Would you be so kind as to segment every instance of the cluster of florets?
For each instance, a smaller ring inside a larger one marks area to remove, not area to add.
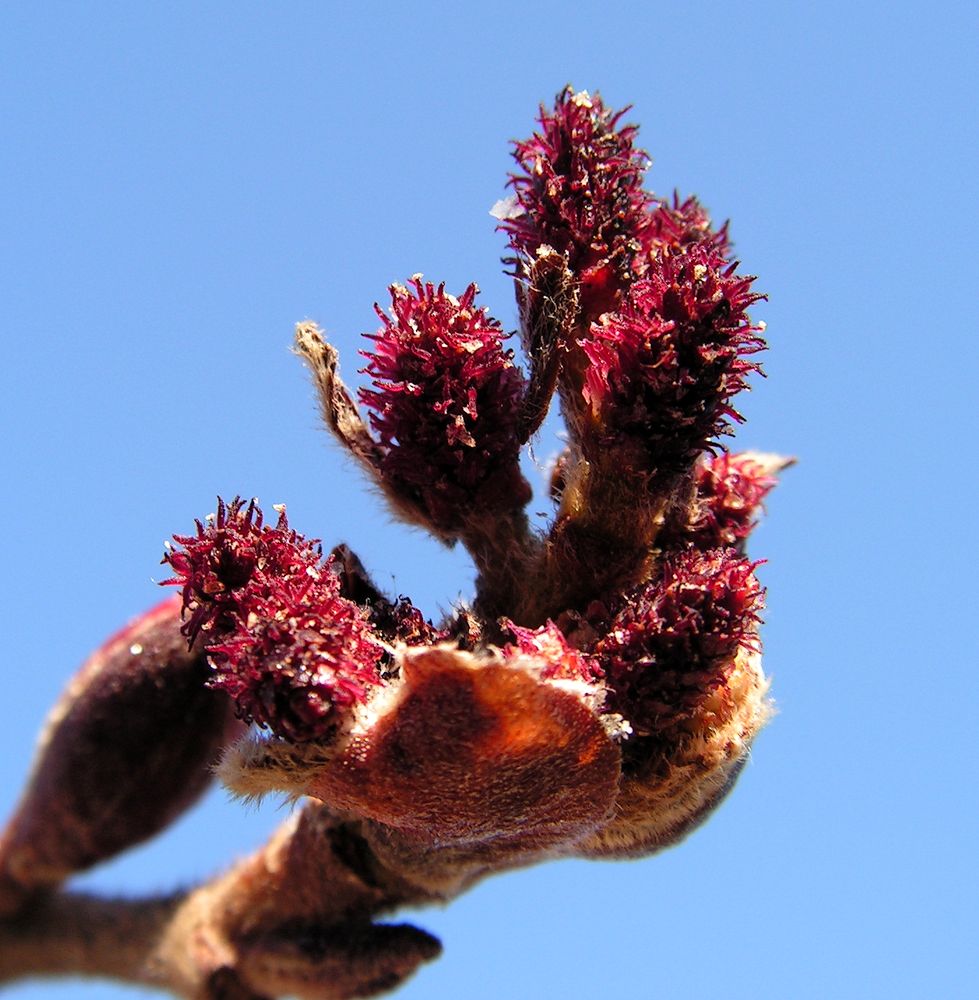
[[[756,524],[758,515],[765,497],[776,484],[776,479],[759,459],[749,454],[732,454],[724,452],[698,463],[696,474],[697,499],[694,505],[690,522],[686,527],[687,541],[698,547],[727,546],[740,549]]]
[[[645,246],[655,200],[641,185],[650,158],[634,144],[637,128],[619,123],[629,108],[615,112],[605,107],[600,97],[567,88],[558,95],[553,112],[540,108],[539,129],[529,140],[514,143],[514,157],[521,169],[510,178],[514,202],[503,210],[502,229],[507,232],[518,259],[531,257],[542,244],[566,255],[569,267],[578,279],[582,297],[605,302]]]
[[[110,971],[187,996],[348,998],[387,992],[439,949],[436,940],[410,926],[373,922],[396,907],[446,900],[494,872],[554,857],[638,857],[678,842],[727,795],[770,711],[758,633],[764,593],[744,546],[784,458],[764,453],[727,454],[720,441],[741,418],[732,401],[757,371],[762,329],[747,314],[759,297],[737,269],[726,225],[716,229],[696,198],[660,200],[642,187],[649,159],[635,144],[636,129],[594,95],[566,88],[530,139],[515,144],[511,194],[492,209],[509,241],[526,377],[471,284],[457,297],[420,277],[390,287],[391,305],[366,351],[365,386],[354,393],[340,379],[338,354],[312,322],[298,324],[295,344],[313,376],[324,421],[400,519],[470,553],[476,570],[474,599],[433,625],[407,597],[383,595],[353,552],[341,544],[328,555],[290,527],[283,507],[268,525],[255,501],[223,503],[164,554],[183,597],[182,622],[167,601],[112,639],[87,663],[52,716],[29,792],[0,839],[0,924],[6,924],[15,974],[33,970],[33,952],[52,970]],[[217,775],[236,794],[253,797],[276,791],[305,802],[259,854],[191,893],[128,903],[51,893],[66,876],[163,828],[200,793],[218,758]],[[553,518],[545,528],[532,525],[520,459],[556,397],[567,429],[552,479]],[[136,935],[124,961],[116,961],[121,926]],[[243,734],[235,716],[267,732]]]
[[[632,479],[651,495],[686,512],[668,517],[657,538],[647,536],[663,553],[645,581],[622,592],[596,594],[588,626],[573,633],[608,690],[607,708],[625,715],[638,735],[673,725],[723,681],[739,648],[754,649],[764,593],[741,549],[773,479],[760,463],[724,452],[717,441],[742,419],[730,401],[760,369],[753,357],[764,348],[762,326],[752,324],[747,310],[762,297],[751,290],[753,278],[738,274],[726,223],[717,229],[697,198],[658,200],[641,187],[649,157],[635,145],[636,131],[594,96],[566,89],[540,117],[540,128],[529,141],[515,143],[514,202],[497,212],[518,261],[531,259],[547,246],[563,254],[578,287],[577,312],[563,378],[562,401],[570,413],[586,413],[570,421],[571,445],[560,462],[558,497],[568,481],[584,482],[600,468],[610,496]],[[574,494],[561,513],[572,524],[585,495],[593,504],[604,502],[600,488]],[[534,633],[516,633],[522,649],[533,647]],[[684,482],[693,484],[692,500],[679,500]],[[524,278],[531,282],[534,271],[524,264]]]
[[[284,509],[280,509],[277,525],[266,525],[263,513],[254,500],[246,504],[240,497],[227,504],[219,498],[216,511],[204,521],[195,520],[196,534],[174,536],[180,550],[168,545],[164,560],[178,575],[166,585],[181,585],[185,615],[183,633],[193,642],[201,635],[224,635],[246,623],[250,615],[263,618],[274,617],[283,601],[290,604],[301,598],[321,575],[322,550],[316,540],[308,540],[290,528]]]
[[[634,441],[645,453],[649,471],[672,474],[688,469],[695,458],[729,427],[729,421],[742,419],[728,400],[746,386],[746,376],[759,368],[749,357],[764,348],[759,327],[751,325],[746,309],[761,296],[750,292],[751,279],[741,277],[707,239],[682,248],[663,248],[645,276],[630,284],[624,304],[591,325],[589,339],[583,344],[589,363],[584,392],[601,432],[597,436],[603,447],[612,439]]]
[[[192,641],[203,638],[213,670],[210,686],[224,690],[235,702],[241,717],[271,729],[276,735],[298,742],[322,738],[338,728],[344,708],[365,700],[380,680],[379,666],[384,653],[360,607],[340,594],[340,582],[330,563],[323,561],[320,546],[289,528],[284,507],[275,526],[265,524],[258,505],[237,498],[227,505],[219,499],[216,514],[206,522],[197,521],[195,535],[174,537],[182,550],[169,548],[164,558],[178,575],[167,583],[182,587],[185,612],[184,634]]]
[[[506,629],[514,638],[514,642],[504,647],[504,654],[510,656],[518,654],[541,663],[540,674],[543,679],[581,681],[592,683],[599,681],[605,676],[596,658],[573,646],[555,623],[549,621],[537,629],[524,628],[506,620]]]
[[[624,112],[609,111],[598,97],[566,90],[559,95],[552,111],[541,110],[539,131],[528,141],[515,143],[514,156],[520,169],[511,178],[514,202],[497,211],[526,281],[532,283],[534,255],[549,247],[563,255],[577,286],[577,312],[566,367],[573,387],[561,392],[570,415],[586,406],[588,413],[571,418],[581,436],[579,447],[589,461],[613,448],[654,480],[654,491],[688,470],[700,453],[717,448],[717,441],[740,417],[730,400],[760,368],[751,357],[764,348],[760,326],[751,323],[746,310],[762,296],[750,291],[754,278],[738,275],[726,224],[717,229],[696,197],[659,200],[641,187],[649,156],[635,146],[635,128],[619,124]]]
[[[502,343],[506,336],[499,323],[475,305],[476,285],[472,283],[459,298],[415,276],[408,287],[392,285],[390,315],[375,307],[384,327],[371,338],[375,344],[365,371],[373,378],[373,389],[360,390],[360,400],[371,409],[370,424],[379,436],[382,456],[379,470],[391,489],[415,500],[441,531],[452,532],[476,511],[484,512],[520,508],[529,498],[529,489],[519,471],[520,441],[516,435],[525,380]]]
[[[650,158],[635,145],[636,130],[595,96],[566,89],[540,117],[538,132],[515,146],[511,199],[496,211],[513,250],[529,378],[517,369],[502,326],[477,305],[474,283],[458,297],[418,276],[391,288],[391,305],[365,354],[371,385],[358,393],[370,416],[366,424],[336,373],[336,354],[313,327],[302,334],[299,348],[311,363],[330,427],[370,472],[398,514],[451,542],[461,538],[478,562],[477,601],[437,629],[405,597],[392,602],[377,591],[347,550],[336,566],[288,528],[283,512],[276,527],[265,526],[255,506],[234,502],[167,556],[183,586],[189,638],[204,632],[215,673],[213,683],[233,695],[243,715],[296,742],[327,737],[346,706],[366,700],[375,686],[396,675],[397,648],[453,642],[457,648],[532,666],[543,682],[580,682],[600,692],[606,709],[631,723],[637,741],[688,716],[725,680],[740,650],[755,650],[763,592],[742,549],[773,478],[764,463],[723,452],[718,441],[740,418],[731,399],[746,387],[764,343],[747,310],[760,298],[733,260],[727,225],[717,228],[696,198],[659,200],[641,186]],[[519,469],[520,451],[557,390],[570,430],[556,497],[561,506],[549,537],[532,535],[523,512],[531,492]]]
[[[727,548],[702,551],[691,549],[666,558],[657,576],[625,595],[605,634],[593,648],[607,674],[610,693],[609,707],[627,717],[638,737],[669,730],[700,707],[713,689],[722,684],[733,666],[733,658],[738,649],[757,649],[757,628],[765,594],[753,572],[756,565]]]

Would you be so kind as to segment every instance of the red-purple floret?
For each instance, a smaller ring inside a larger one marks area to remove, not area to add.
[[[508,659],[522,655],[533,657],[546,661],[547,665],[541,672],[541,678],[549,680],[568,680],[594,683],[602,678],[603,673],[595,658],[570,645],[561,630],[551,621],[536,629],[521,627],[510,621],[504,621],[507,631],[514,636],[515,642],[504,647],[504,654]]]

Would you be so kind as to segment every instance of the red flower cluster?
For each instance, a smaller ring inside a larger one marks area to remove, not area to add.
[[[478,288],[472,283],[459,299],[415,277],[410,288],[391,286],[391,316],[375,307],[384,327],[374,336],[375,350],[365,353],[374,388],[360,391],[360,400],[371,409],[370,422],[379,436],[382,455],[380,470],[390,488],[419,504],[439,530],[452,534],[472,513],[519,509],[529,500],[530,491],[519,470],[520,442],[516,433],[525,380],[502,343],[506,336],[499,323],[473,304]]]
[[[542,244],[568,256],[569,266],[578,277],[584,291],[602,299],[602,290],[614,290],[644,246],[655,199],[641,187],[649,156],[634,144],[637,127],[618,124],[629,108],[616,112],[605,107],[600,97],[567,88],[558,95],[553,112],[540,108],[540,130],[528,140],[514,144],[514,158],[522,170],[509,179],[516,203],[499,226],[508,233],[511,247],[523,258],[531,257]]]
[[[226,691],[235,701],[241,717],[271,729],[275,734],[295,742],[321,739],[339,725],[338,709],[366,700],[371,689],[380,683],[379,664],[385,650],[375,639],[360,607],[340,595],[340,583],[330,564],[322,561],[319,546],[289,528],[285,510],[281,508],[276,526],[266,525],[258,505],[237,498],[227,505],[219,499],[216,516],[206,523],[198,522],[195,536],[174,536],[182,551],[169,547],[164,559],[178,575],[166,583],[181,586],[186,617],[183,631],[192,641],[203,633],[214,673],[209,685]]]
[[[584,392],[600,429],[599,440],[606,444],[626,437],[646,451],[648,471],[667,475],[684,471],[703,450],[714,446],[716,437],[729,431],[729,419],[742,419],[730,403],[731,396],[746,387],[746,376],[760,367],[748,358],[764,348],[759,326],[752,326],[745,310],[762,296],[750,292],[751,279],[737,275],[710,237],[683,248],[664,247],[647,266],[647,275],[629,286],[624,305],[593,323],[583,348],[589,361]]]
[[[660,202],[653,212],[645,233],[647,249],[651,252],[644,258],[637,261],[637,273],[642,274],[647,263],[656,261],[656,251],[668,247],[679,248],[698,243],[706,243],[726,258],[731,252],[727,222],[719,230],[714,230],[709,214],[696,197],[691,196],[681,202],[675,192],[672,203]]]
[[[338,724],[339,709],[365,700],[395,648],[451,642],[473,652],[510,635],[503,658],[541,664],[540,678],[609,685],[608,707],[645,731],[685,711],[723,678],[739,645],[754,643],[762,592],[740,551],[772,479],[759,464],[726,455],[704,459],[739,416],[730,399],[743,388],[764,343],[746,312],[760,297],[733,264],[726,225],[717,230],[696,198],[661,201],[641,187],[649,157],[635,145],[636,130],[594,96],[567,88],[539,119],[540,129],[513,152],[522,172],[510,178],[514,201],[501,224],[524,269],[522,321],[532,367],[530,393],[499,323],[477,304],[474,283],[457,298],[417,275],[406,286],[392,285],[390,313],[374,307],[383,324],[365,355],[372,386],[360,390],[372,435],[336,374],[336,354],[311,332],[304,341],[331,426],[375,477],[397,512],[449,540],[461,537],[478,562],[477,604],[435,629],[406,598],[392,602],[378,592],[349,552],[334,570],[321,561],[320,549],[288,529],[284,513],[274,529],[264,525],[258,508],[235,501],[167,556],[183,586],[189,638],[207,633],[215,684],[233,695],[242,714],[295,741],[320,738]],[[563,478],[571,482],[550,539],[538,539],[528,531],[522,509],[531,496],[519,466],[529,394],[539,411],[558,388],[571,433]],[[573,635],[554,622],[578,622]],[[696,495],[679,493],[693,477]]]
[[[764,498],[778,481],[759,461],[750,455],[723,453],[700,463],[696,471],[697,500],[692,520],[687,530],[687,541],[700,548],[719,546],[741,547],[753,529]]]
[[[566,88],[530,139],[516,144],[512,196],[494,210],[509,238],[528,378],[516,367],[502,327],[477,304],[474,283],[457,298],[418,277],[391,287],[391,307],[365,356],[372,385],[353,394],[339,376],[339,355],[312,322],[298,325],[295,346],[312,371],[325,424],[372,479],[396,516],[470,552],[476,573],[474,598],[435,626],[405,597],[385,597],[346,545],[323,560],[320,546],[291,530],[284,511],[268,526],[255,502],[223,504],[164,555],[183,594],[182,625],[172,602],[145,617],[89,660],[51,720],[28,797],[0,841],[0,928],[13,911],[14,966],[37,921],[50,920],[42,948],[61,973],[65,940],[85,971],[118,972],[119,928],[144,928],[124,973],[182,995],[357,997],[388,990],[437,952],[437,941],[411,927],[373,923],[398,906],[446,900],[493,872],[555,857],[638,857],[677,843],[725,798],[770,710],[757,633],[765,595],[743,550],[775,471],[789,463],[770,454],[727,455],[717,440],[741,419],[731,401],[745,386],[764,344],[747,311],[759,298],[733,260],[726,226],[716,230],[697,199],[661,201],[641,186],[649,158],[635,144],[636,130],[595,96]],[[65,876],[162,828],[196,796],[219,747],[240,736],[221,758],[220,779],[241,796],[283,791],[306,803],[259,854],[187,896],[128,904],[49,893]],[[554,518],[545,528],[531,522],[519,456],[557,396],[566,423],[566,447],[553,476]],[[243,734],[233,711],[274,735]]]
[[[625,716],[638,736],[661,733],[692,714],[716,686],[722,685],[733,665],[733,656],[739,647],[757,650],[757,629],[765,595],[753,572],[756,565],[727,548],[705,551],[690,550],[668,557],[657,576],[628,595],[604,636],[592,650],[604,667],[610,690],[609,707]]]
[[[508,632],[514,636],[516,642],[504,648],[504,653],[509,656],[522,655],[540,659],[544,664],[541,670],[541,678],[548,680],[572,680],[593,683],[603,678],[603,671],[594,658],[570,645],[562,631],[551,620],[538,629],[523,628],[509,621],[505,623]]]

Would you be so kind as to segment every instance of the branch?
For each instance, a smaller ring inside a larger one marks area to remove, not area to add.
[[[282,995],[329,1000],[368,995],[396,985],[441,951],[437,940],[412,926],[373,924],[373,915],[402,904],[433,898],[377,863],[357,827],[337,821],[321,804],[310,802],[282,826],[265,847],[221,876],[189,892],[146,899],[102,899],[68,892],[37,898],[18,915],[0,923],[0,983],[32,975],[101,976],[159,988],[196,1000],[253,1000]]]

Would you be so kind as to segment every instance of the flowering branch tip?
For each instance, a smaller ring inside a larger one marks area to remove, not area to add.
[[[787,458],[723,447],[742,419],[736,399],[760,373],[764,326],[749,314],[764,298],[734,258],[728,224],[716,227],[696,197],[660,198],[643,187],[650,160],[627,113],[569,85],[539,115],[535,133],[514,145],[509,191],[491,210],[509,244],[504,263],[514,279],[520,328],[513,341],[470,283],[457,295],[419,275],[394,286],[363,351],[363,385],[351,391],[340,378],[338,352],[311,321],[296,327],[295,348],[311,372],[324,422],[401,519],[470,552],[477,572],[473,601],[434,623],[404,595],[384,595],[345,544],[328,553],[290,525],[284,505],[268,521],[257,501],[234,497],[168,544],[163,557],[179,594],[114,636],[86,663],[51,716],[24,798],[0,836],[0,979],[69,972],[120,978],[190,998],[345,1000],[391,990],[439,952],[438,941],[412,927],[376,922],[397,907],[446,901],[492,873],[556,857],[633,857],[658,851],[690,834],[728,794],[771,711],[760,654],[765,592],[747,544]],[[61,891],[64,879],[162,830],[206,788],[215,772],[234,793],[252,799],[274,790],[302,803],[262,849],[192,891],[146,900],[105,900]],[[554,405],[568,429],[552,478],[553,520],[532,529],[521,454]]]

